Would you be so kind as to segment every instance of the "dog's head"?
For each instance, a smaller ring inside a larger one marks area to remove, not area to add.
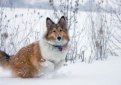
[[[55,24],[51,19],[47,17],[46,21],[47,31],[45,35],[45,38],[49,44],[54,45],[56,45],[63,46],[67,44],[69,40],[69,36],[68,33],[66,20],[64,16],[62,16],[58,22],[58,23]]]

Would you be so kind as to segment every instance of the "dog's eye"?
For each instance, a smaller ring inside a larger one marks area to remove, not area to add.
[[[55,32],[55,30],[52,31]]]
[[[60,33],[62,31],[60,28]]]

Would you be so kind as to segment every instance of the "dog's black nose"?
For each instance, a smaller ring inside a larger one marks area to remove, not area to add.
[[[57,40],[59,40],[60,42],[61,38],[60,35],[59,37],[58,35]]]

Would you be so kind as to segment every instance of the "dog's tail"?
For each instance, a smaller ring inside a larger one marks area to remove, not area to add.
[[[0,66],[4,68],[8,68],[10,66],[9,62],[10,64],[10,56],[3,51],[0,51]]]

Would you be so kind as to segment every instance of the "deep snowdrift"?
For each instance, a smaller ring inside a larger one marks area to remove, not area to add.
[[[101,61],[94,62],[90,64],[84,63],[80,63],[70,64],[66,66],[61,68],[58,72],[59,73],[54,74],[46,75],[46,77],[35,78],[29,79],[13,78],[11,77],[10,72],[7,71],[0,68],[0,85],[40,85],[38,84],[43,85],[121,85],[121,57],[116,57],[118,58],[109,58],[107,59],[109,60]]]

